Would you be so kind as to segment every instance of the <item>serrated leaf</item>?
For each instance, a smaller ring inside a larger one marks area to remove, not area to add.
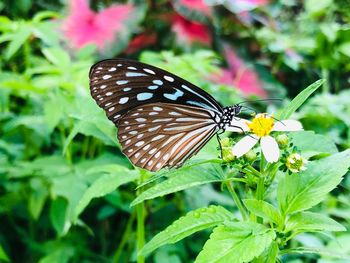
[[[291,137],[291,142],[302,152],[302,156],[306,158],[307,158],[323,153],[328,153],[330,154],[338,152],[337,148],[334,142],[328,137],[323,135],[317,134],[316,134],[312,131],[301,131],[299,132],[294,132],[289,134],[290,139]]]
[[[67,69],[68,66],[69,68],[70,62],[70,58],[67,52],[66,53],[63,49],[56,47],[52,47],[50,48],[44,48],[42,51],[46,58],[53,64],[63,69]]]
[[[277,224],[279,226],[283,224],[283,219],[278,210],[272,205],[262,200],[250,199],[246,199],[242,201],[249,211],[260,217],[262,217]]]
[[[278,114],[277,118],[283,120],[283,119],[287,119],[304,103],[306,99],[322,85],[325,81],[324,79],[320,79],[309,86],[301,92],[289,103],[280,114]]]
[[[308,209],[322,201],[327,193],[334,189],[341,181],[344,175],[348,170],[350,166],[350,149],[342,152],[334,154],[328,157],[319,160],[313,161],[307,164],[307,170],[296,174],[286,174],[279,183],[277,197],[282,214],[287,214],[305,210]]]
[[[340,224],[334,220],[322,214],[310,212],[303,212],[292,215],[286,223],[285,232],[291,231],[300,232],[328,231],[343,231],[347,230]]]
[[[77,205],[74,210],[74,215],[75,221],[79,215],[85,208],[93,198],[101,197],[106,195],[112,192],[116,189],[121,185],[135,180],[139,177],[139,172],[136,170],[131,170],[119,165],[105,165],[88,172],[108,172],[104,175],[91,184],[86,190],[80,199]]]
[[[163,231],[159,233],[154,237],[144,246],[140,252],[143,255],[147,255],[159,247],[167,244],[171,244],[176,242],[194,233],[202,230],[208,228],[216,226],[226,221],[230,221],[235,220],[233,214],[224,208],[220,206],[214,206],[214,205],[207,208],[201,208],[194,211],[189,212],[184,216],[175,221]]]
[[[215,228],[209,239],[205,244],[202,250],[196,259],[195,263],[200,263],[215,262],[220,263],[233,262],[238,263],[249,262],[260,255],[268,247],[269,247],[272,241],[275,237],[275,232],[261,224],[251,222],[239,222],[235,223],[227,223],[223,226],[219,226]]]
[[[153,198],[165,195],[183,190],[192,187],[204,184],[221,181],[223,177],[223,173],[222,169],[220,165],[212,164],[207,164],[203,165],[193,166],[170,170],[168,174],[166,174],[170,177],[166,180],[153,186],[140,194],[131,204],[133,206],[145,200],[153,199]]]
[[[12,38],[12,40],[7,47],[4,56],[7,61],[8,60],[16,53],[29,37],[31,34],[31,27],[28,25],[24,25],[21,25],[20,29],[13,33]]]

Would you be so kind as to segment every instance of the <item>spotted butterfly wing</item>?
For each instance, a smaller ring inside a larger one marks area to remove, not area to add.
[[[213,135],[221,128],[220,126],[223,110],[213,97],[194,85],[164,70],[136,61],[121,59],[103,60],[92,67],[89,74],[91,95],[100,107],[104,109],[109,119],[113,121],[118,128],[118,138],[121,143],[123,152],[136,166],[152,171],[157,171],[164,167],[179,167],[189,158],[198,152]]]

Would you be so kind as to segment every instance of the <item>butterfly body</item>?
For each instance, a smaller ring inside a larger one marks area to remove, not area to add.
[[[121,144],[123,152],[135,165],[151,171],[157,171],[165,167],[179,167],[188,159],[199,151],[216,133],[225,131],[230,126],[232,121],[239,113],[241,109],[239,105],[222,108],[216,100],[203,90],[171,73],[155,67],[135,61],[122,59],[103,60],[91,67],[89,75],[91,94],[99,106],[105,110],[107,116],[118,128],[118,139]]]

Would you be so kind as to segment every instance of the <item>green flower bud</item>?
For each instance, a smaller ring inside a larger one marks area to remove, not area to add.
[[[222,150],[222,158],[224,162],[230,162],[234,160],[236,159],[234,158],[236,158],[232,152],[231,147],[223,147]]]
[[[298,172],[306,170],[306,166],[305,166],[308,162],[305,158],[301,157],[301,155],[297,153],[293,153],[289,155],[286,160],[286,166],[290,172],[291,171],[293,173],[298,173]]]
[[[247,161],[252,162],[256,160],[257,156],[256,152],[253,150],[251,150],[247,152],[244,156]]]
[[[232,145],[232,143],[230,139],[231,138],[226,137],[222,139],[220,139],[220,141],[222,148],[229,147],[233,146]]]
[[[276,139],[277,142],[280,148],[282,148],[282,149],[288,146],[289,140],[288,136],[285,134],[281,134],[277,136]]]

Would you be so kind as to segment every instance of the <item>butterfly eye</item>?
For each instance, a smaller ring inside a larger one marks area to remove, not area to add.
[[[180,166],[189,158],[199,151],[218,130],[226,128],[223,122],[223,115],[227,114],[226,119],[233,116],[229,113],[224,113],[222,108],[214,98],[201,89],[181,78],[171,73],[155,67],[135,61],[122,59],[113,59],[100,62],[91,67],[89,75],[91,95],[100,107],[104,109],[108,118],[118,127],[118,138],[122,145],[123,152],[135,165],[151,171],[157,171],[164,167]]]

